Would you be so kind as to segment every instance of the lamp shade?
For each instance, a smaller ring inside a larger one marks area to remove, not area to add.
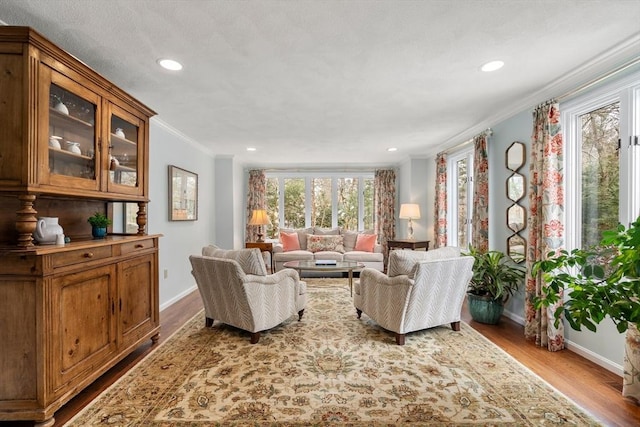
[[[418,204],[401,204],[399,216],[400,219],[420,219],[420,210]]]
[[[259,210],[253,210],[251,220],[250,218],[249,225],[258,225],[258,226],[271,224],[271,222],[268,215],[266,210],[262,209],[257,209]]]

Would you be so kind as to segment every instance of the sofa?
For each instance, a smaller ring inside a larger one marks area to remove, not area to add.
[[[377,241],[377,235],[370,230],[360,232],[344,230],[337,228],[328,229],[317,227],[311,227],[302,229],[280,229],[280,241],[273,244],[273,257],[276,271],[283,269],[283,264],[288,261],[319,260],[354,261],[363,263],[365,267],[372,268],[380,271],[384,271],[383,247]]]

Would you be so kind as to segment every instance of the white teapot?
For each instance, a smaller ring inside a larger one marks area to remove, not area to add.
[[[41,244],[55,244],[58,234],[64,234],[63,229],[58,223],[58,217],[42,217],[38,219],[36,225],[36,229],[33,234],[36,241]]]

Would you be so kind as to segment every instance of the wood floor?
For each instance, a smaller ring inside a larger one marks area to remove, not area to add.
[[[622,378],[567,350],[555,353],[551,353],[524,340],[523,327],[504,317],[499,325],[486,325],[472,322],[465,307],[463,311],[463,319],[486,337],[600,420],[607,426],[640,426],[640,407],[621,396]],[[55,426],[61,426],[149,353],[152,348],[149,341],[105,374],[58,411],[55,416]],[[202,308],[200,296],[196,291],[161,312],[161,323],[162,327],[160,342],[164,341]],[[0,422],[0,426],[27,426],[33,423]]]

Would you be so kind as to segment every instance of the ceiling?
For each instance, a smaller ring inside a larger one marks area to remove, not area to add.
[[[285,166],[321,165],[325,164],[367,166],[398,164],[409,157],[424,156],[464,141],[485,128],[549,98],[562,94],[640,56],[640,0],[430,0],[418,1],[376,0],[247,0],[0,0],[0,20],[9,25],[29,25],[159,113],[155,119],[216,155],[231,156],[246,165]],[[180,61],[185,67],[180,73],[162,70],[155,61],[167,57]],[[499,58],[507,65],[492,74],[479,71],[481,64]]]

